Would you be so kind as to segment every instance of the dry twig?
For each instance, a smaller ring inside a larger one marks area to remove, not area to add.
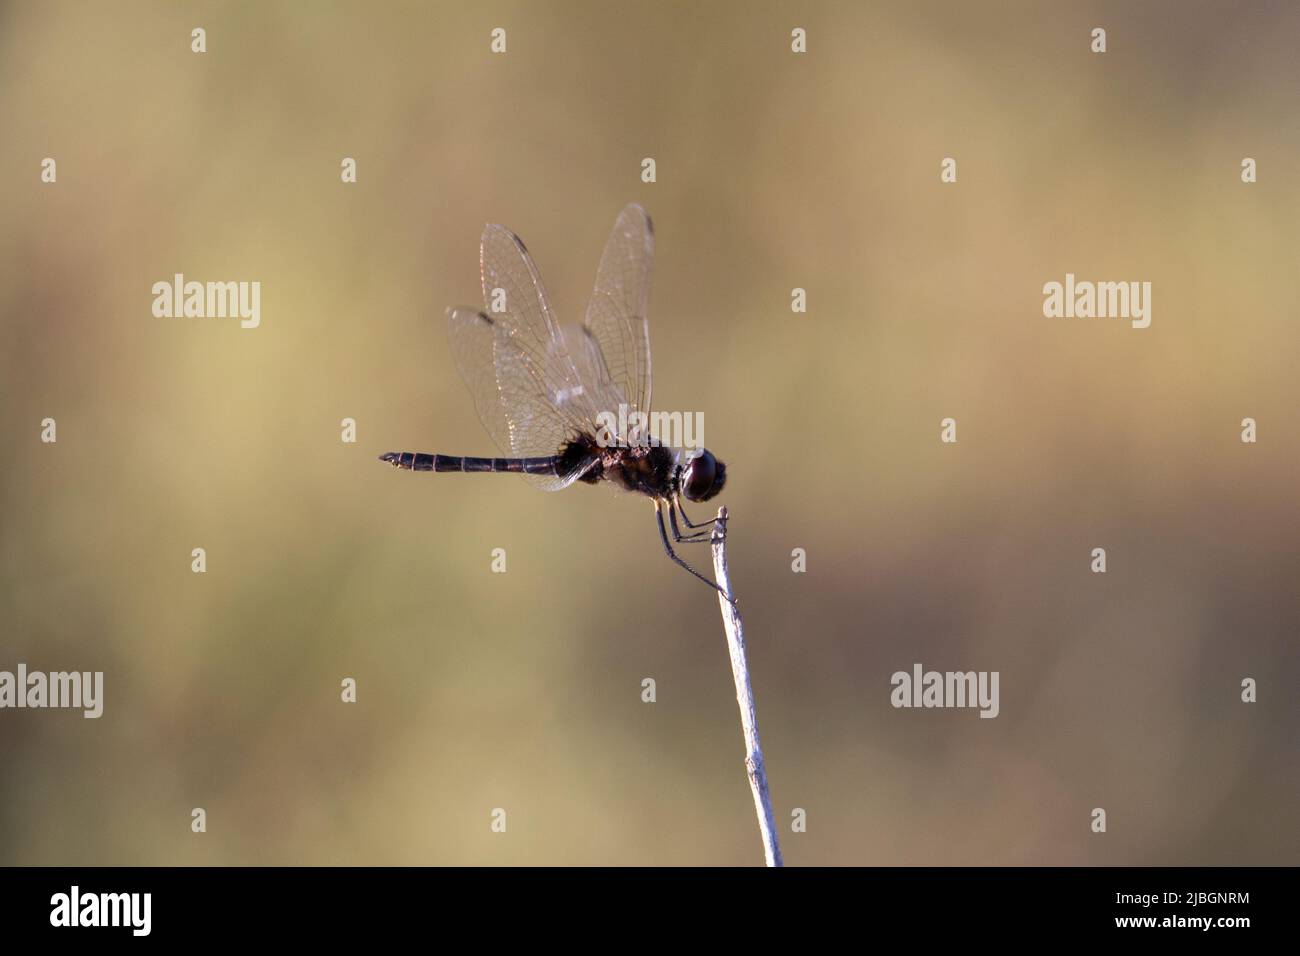
[[[757,724],[754,699],[748,668],[742,622],[730,582],[725,549],[727,510],[724,506],[718,512],[711,541],[712,554],[716,581],[726,596],[718,594],[732,668],[746,751],[745,763],[752,792],[767,866],[778,867],[783,865]]]

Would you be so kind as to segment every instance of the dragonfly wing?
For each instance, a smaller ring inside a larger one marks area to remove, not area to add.
[[[522,240],[501,225],[489,224],[483,232],[480,251],[481,279],[486,310],[455,308],[448,311],[449,331],[457,367],[468,386],[483,425],[504,454],[517,457],[555,456],[577,435],[595,433],[598,413],[607,407],[617,416],[619,401],[626,399],[633,409],[649,406],[649,348],[644,316],[647,299],[652,238],[648,216],[638,206],[625,209],[606,248],[598,274],[596,290],[585,326],[566,335],[559,327],[538,270]],[[596,464],[596,458],[575,462],[566,474],[553,477],[526,475],[531,482],[552,491],[566,486]]]
[[[555,456],[564,444],[580,431],[590,429],[583,417],[577,399],[565,400],[565,390],[570,385],[564,369],[551,359],[538,360],[535,348],[522,349],[520,330],[509,321],[466,306],[448,309],[448,330],[457,369],[469,390],[481,422],[503,455],[517,457]],[[556,476],[525,475],[530,482],[546,490],[559,490],[576,480],[591,463],[581,462],[567,474]]]
[[[559,337],[559,329],[539,272],[522,240],[507,228],[497,224],[488,224],[481,237],[480,256],[482,291],[488,314],[494,317],[501,315],[509,316],[528,345],[541,345],[544,354],[547,346]]]
[[[654,240],[652,223],[644,209],[635,203],[622,209],[604,249],[584,324],[588,337],[599,357],[590,361],[602,381],[593,384],[597,394],[618,396],[627,404],[629,413],[638,411],[649,414],[651,398],[651,356],[649,340],[648,307]]]
[[[552,310],[538,270],[522,241],[513,233],[499,225],[489,225],[484,230],[481,246],[481,275],[487,314],[505,329],[503,333],[528,363],[529,376],[540,383],[543,378],[553,402],[564,405],[580,429],[591,430],[595,410]]]

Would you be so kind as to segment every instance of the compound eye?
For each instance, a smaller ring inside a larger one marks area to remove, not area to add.
[[[691,460],[686,470],[683,486],[683,492],[688,499],[699,501],[707,499],[712,491],[717,472],[717,465],[715,457],[706,450]]]

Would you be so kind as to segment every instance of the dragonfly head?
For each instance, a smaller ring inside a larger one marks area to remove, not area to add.
[[[686,498],[693,501],[705,501],[711,499],[723,489],[726,479],[726,465],[706,449],[700,449],[699,453],[690,458],[681,473],[681,489]]]

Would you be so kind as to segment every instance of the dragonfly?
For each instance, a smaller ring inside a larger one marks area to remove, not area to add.
[[[692,523],[681,501],[705,502],[720,494],[727,480],[726,465],[705,448],[677,448],[661,443],[648,427],[652,389],[648,307],[654,240],[652,221],[641,205],[630,204],[621,211],[604,249],[583,324],[560,326],[537,267],[521,238],[499,224],[486,225],[480,241],[480,272],[485,308],[451,307],[446,312],[452,355],[484,427],[503,456],[471,457],[420,452],[388,452],[379,457],[396,468],[415,472],[516,473],[544,491],[558,491],[577,483],[610,483],[618,489],[651,498],[664,551],[672,561],[731,600],[724,590],[677,555],[672,544],[709,543],[713,522]]]

